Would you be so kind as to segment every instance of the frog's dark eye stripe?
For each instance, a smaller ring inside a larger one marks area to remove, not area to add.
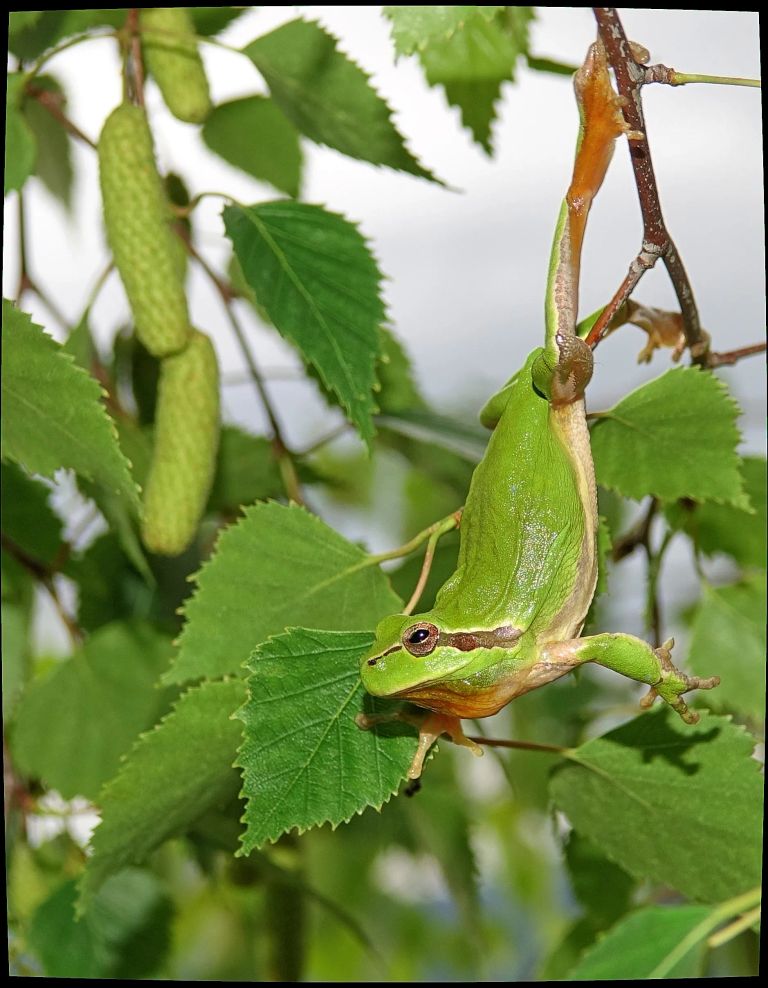
[[[431,653],[438,643],[439,631],[436,626],[428,622],[421,622],[406,629],[401,638],[403,644],[410,654],[419,657],[425,656]]]

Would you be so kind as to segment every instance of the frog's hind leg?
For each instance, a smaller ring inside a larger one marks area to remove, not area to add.
[[[695,689],[712,689],[720,683],[719,677],[704,678],[688,676],[674,665],[671,658],[671,650],[675,642],[671,639],[658,648],[653,648],[646,642],[627,634],[602,634],[583,638],[545,644],[542,648],[542,660],[567,663],[573,666],[586,662],[594,662],[639,682],[645,683],[651,688],[640,704],[646,709],[659,697],[672,707],[686,723],[695,724],[699,719],[699,714],[689,709],[681,695]]]

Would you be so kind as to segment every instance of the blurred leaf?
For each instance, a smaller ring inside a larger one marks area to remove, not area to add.
[[[0,631],[2,635],[2,705],[3,719],[6,724],[13,712],[29,676],[30,664],[30,646],[29,642],[32,614],[32,594],[26,602],[2,599],[0,621]]]
[[[108,532],[95,539],[82,554],[69,558],[62,572],[77,584],[78,592],[77,624],[84,630],[90,632],[108,623],[136,616],[147,617],[151,598],[151,591],[142,577],[131,563],[118,538],[113,532]]]
[[[565,980],[637,980],[655,978],[684,979],[702,977],[705,946],[704,938],[712,931],[707,921],[712,912],[710,907],[696,905],[649,906],[635,912],[622,920],[598,941],[570,972]],[[701,936],[696,937],[696,930],[701,929]]]
[[[36,142],[37,150],[35,161],[34,172],[43,182],[51,194],[61,202],[68,211],[71,207],[71,200],[74,177],[69,136],[61,123],[52,116],[37,99],[29,95],[22,104],[22,113]],[[57,97],[62,110],[66,110],[66,99],[61,84],[52,76],[38,75],[33,82],[34,90],[41,90]]]
[[[699,549],[707,555],[722,553],[732,556],[742,566],[765,567],[767,554],[766,531],[766,460],[760,457],[746,457],[741,460],[741,469],[746,493],[753,510],[749,511],[730,504],[679,502],[666,506],[665,513],[670,524],[687,532]]]
[[[135,513],[122,497],[92,482],[80,479],[78,486],[84,496],[91,499],[104,517],[110,529],[117,537],[126,555],[149,586],[154,586],[155,579],[150,568],[138,535]]]
[[[102,9],[49,10],[37,12],[13,12],[17,14],[38,13],[39,17],[16,19],[16,29],[12,28],[9,40],[9,48],[18,57],[26,61],[37,58],[42,52],[68,37],[98,27],[120,27],[125,23],[128,8]]]
[[[401,603],[378,566],[367,565],[365,553],[301,507],[265,503],[246,508],[242,519],[222,532],[215,553],[196,577],[197,589],[184,608],[186,624],[179,640],[179,654],[166,678],[175,683],[198,677],[241,673],[242,667],[255,646],[299,621],[341,631],[374,626],[380,618],[399,609]]]
[[[245,724],[244,739],[238,753],[237,765],[243,769],[243,795],[247,799],[241,853],[245,854],[295,828],[300,832],[329,821],[334,827],[371,805],[378,808],[394,794],[406,773],[417,744],[412,732],[386,738],[383,731],[363,731],[355,724],[355,715],[362,710],[367,697],[359,677],[359,660],[373,639],[369,632],[330,632],[292,628],[285,634],[271,638],[256,649],[250,659],[249,698],[237,715]]]
[[[218,34],[234,20],[242,15],[247,11],[255,8],[249,7],[224,7],[198,7],[188,8],[196,33],[203,36],[212,36]]]
[[[373,388],[375,381],[375,367],[381,344],[379,329],[385,314],[380,294],[381,274],[364,238],[355,226],[342,217],[318,207],[291,201],[279,201],[246,207],[226,206],[223,213],[226,232],[232,241],[246,279],[275,327],[318,371],[323,381],[335,394],[365,441],[372,437]]]
[[[98,796],[103,818],[91,841],[92,852],[80,883],[80,908],[87,908],[97,890],[109,876],[130,864],[139,863],[153,850],[169,837],[182,832],[209,809],[227,798],[237,780],[231,767],[241,732],[240,723],[230,716],[245,700],[245,684],[240,680],[223,680],[192,687],[181,696],[171,712],[154,728],[141,736],[125,758],[117,775]]]
[[[471,130],[474,139],[487,153],[491,153],[491,127],[496,115],[496,105],[504,81],[513,81],[517,59],[528,50],[528,23],[533,16],[531,7],[512,7],[490,8],[473,7],[459,27],[444,40],[434,39],[419,49],[419,55],[429,84],[443,86],[449,104],[460,108],[463,124]],[[493,10],[497,16],[490,18],[486,10]]]
[[[0,468],[0,484],[3,494],[0,512],[3,536],[9,539],[38,563],[48,566],[53,562],[62,545],[62,523],[49,504],[51,489],[43,483],[28,476],[20,467],[12,463],[1,463]]]
[[[374,421],[378,427],[391,430],[401,435],[443,448],[473,463],[478,463],[484,454],[489,434],[482,430],[436,413],[424,410],[404,410],[396,414],[377,415]]]
[[[172,907],[157,878],[145,870],[129,869],[108,879],[78,922],[75,917],[76,882],[72,880],[59,887],[36,911],[29,930],[30,945],[42,962],[46,974],[53,978],[90,978],[121,979],[144,978],[152,975],[162,962],[169,948]]]
[[[391,109],[371,86],[367,74],[337,48],[337,40],[317,23],[296,19],[257,39],[243,49],[267,82],[273,99],[300,132],[317,143],[327,145],[351,157],[400,170],[435,181],[434,176],[411,155],[391,120]]]
[[[93,361],[97,353],[90,327],[90,311],[87,311],[76,325],[71,329],[67,338],[62,345],[62,350],[73,358],[75,364],[90,373]]]
[[[692,633],[686,665],[693,673],[703,676],[720,675],[722,684],[706,698],[706,705],[748,715],[759,721],[765,714],[766,634],[766,575],[762,573],[734,584],[715,588],[704,582],[702,586],[702,597],[695,610],[692,625]]]
[[[35,136],[21,110],[21,103],[26,76],[22,73],[8,73],[7,78],[6,101],[5,161],[4,194],[21,189],[27,179],[33,172],[37,155],[37,148]]]
[[[57,664],[49,674],[32,682],[19,702],[11,742],[15,761],[25,774],[43,780],[67,799],[79,795],[94,798],[102,785],[117,769],[122,755],[139,733],[152,725],[168,703],[169,691],[156,689],[157,678],[167,668],[171,652],[170,640],[145,625],[135,622],[111,624],[98,629],[72,657]]]
[[[272,442],[263,436],[253,436],[233,426],[223,426],[221,432],[216,471],[208,505],[208,511],[231,512],[255,501],[281,497],[285,493],[279,468],[274,456]]]
[[[396,414],[411,409],[426,408],[415,381],[410,361],[401,342],[390,330],[380,327],[381,349],[377,371],[379,386],[376,400],[380,413]]]
[[[138,491],[131,477],[129,465],[119,448],[114,424],[101,403],[102,390],[96,381],[74,364],[71,357],[26,314],[4,299],[3,304],[3,361],[2,392],[4,407],[2,422],[3,457],[21,463],[29,471],[51,477],[59,467],[71,468],[84,477],[99,483],[107,491],[116,493],[138,510]]]
[[[391,21],[391,31],[397,55],[408,55],[418,50],[422,50],[432,43],[446,41],[458,30],[464,28],[467,21],[478,15],[489,21],[505,8],[499,6],[482,6],[454,5],[452,6],[383,6],[383,13]]]
[[[591,439],[598,482],[628,497],[638,499],[649,494],[668,500],[686,497],[699,501],[712,500],[747,508],[736,450],[740,437],[735,423],[739,410],[722,381],[697,367],[680,367],[667,372],[630,393],[611,410],[601,413],[592,430]]]
[[[206,120],[202,130],[203,139],[209,148],[233,166],[293,197],[298,196],[301,181],[302,157],[298,132],[273,101],[262,96],[252,96],[235,100],[216,106]]]
[[[635,881],[621,868],[607,858],[599,847],[575,832],[571,832],[565,848],[565,858],[573,890],[578,900],[601,929],[609,926],[625,913],[630,906],[632,894],[635,888]]]
[[[761,863],[762,783],[757,762],[751,757],[755,739],[727,718],[705,715],[697,726],[686,725],[671,711],[657,709],[571,751],[570,760],[556,768],[549,788],[553,799],[578,832],[596,844],[610,858],[635,877],[668,885],[688,896],[708,902],[724,900],[760,884]]]

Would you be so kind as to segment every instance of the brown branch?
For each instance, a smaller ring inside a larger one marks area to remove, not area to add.
[[[642,214],[643,228],[642,245],[627,277],[604,314],[595,325],[588,338],[589,345],[596,346],[613,313],[628,296],[626,290],[635,286],[645,272],[661,258],[665,264],[680,305],[687,344],[695,363],[706,363],[706,338],[702,332],[692,289],[682,261],[664,222],[646,131],[641,99],[641,89],[646,80],[646,67],[637,59],[626,36],[616,8],[593,8],[601,39],[605,47],[609,63],[614,72],[618,91],[625,101],[623,111],[629,129],[636,133],[629,143],[630,155]]]
[[[711,352],[707,354],[706,362],[706,366],[710,368],[715,368],[721,366],[732,365],[744,357],[755,355],[766,352],[766,342],[755,344],[730,351],[717,353]]]
[[[634,551],[639,545],[648,548],[651,524],[658,508],[658,502],[657,498],[652,498],[647,512],[639,519],[637,523],[615,542],[612,548],[612,562],[619,562]]]

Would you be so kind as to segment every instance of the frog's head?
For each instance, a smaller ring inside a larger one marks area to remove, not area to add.
[[[459,671],[470,664],[477,653],[476,644],[465,640],[469,636],[443,633],[435,623],[426,619],[431,615],[416,615],[396,614],[382,620],[377,627],[375,641],[361,661],[361,676],[364,687],[372,695],[381,697],[406,696],[425,685],[456,676]]]

